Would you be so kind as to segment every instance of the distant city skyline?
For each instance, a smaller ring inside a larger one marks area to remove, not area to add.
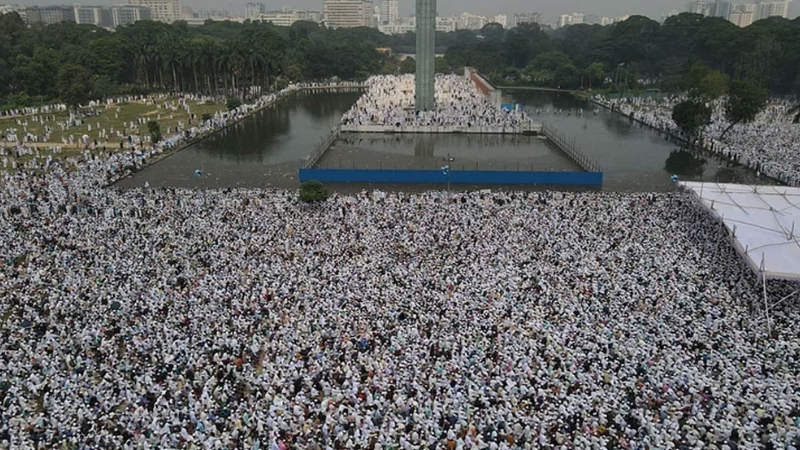
[[[557,23],[561,15],[576,13],[614,18],[629,15],[645,15],[656,20],[673,11],[684,12],[688,0],[611,0],[602,3],[589,0],[563,0],[532,3],[528,0],[498,0],[491,2],[472,0],[438,0],[439,16],[453,16],[466,12],[487,16],[506,15],[510,18],[516,13],[538,12],[543,14],[545,22]],[[242,0],[223,2],[211,0],[181,0],[182,6],[194,9],[210,9],[225,10],[234,15],[244,16],[246,4],[255,0]],[[108,5],[125,4],[128,0],[83,0],[79,2],[64,0],[38,0],[18,1],[10,0],[0,4],[38,5],[60,5],[78,3],[82,5]],[[288,7],[322,10],[323,0],[256,0],[266,5],[267,9],[278,10]],[[399,13],[402,18],[413,14],[414,0],[399,0]],[[797,17],[800,0],[796,0],[791,4],[789,17],[793,18]],[[754,0],[738,0],[730,3],[754,3]],[[381,0],[372,0],[375,5],[379,4]]]

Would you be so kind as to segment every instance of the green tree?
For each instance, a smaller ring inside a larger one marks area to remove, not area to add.
[[[585,76],[588,83],[589,89],[598,88],[602,86],[605,80],[605,68],[604,64],[599,62],[589,65],[585,71]]]
[[[580,86],[580,71],[572,64],[564,64],[555,71],[552,82],[554,87],[561,89],[574,89]]]
[[[446,59],[442,57],[438,57],[436,58],[435,59],[435,73],[441,74],[445,74],[450,72],[449,66]]]
[[[698,40],[697,37],[704,26],[704,16],[700,14],[687,13],[683,13],[667,18],[660,30],[659,35],[659,46],[662,52],[660,56],[663,58],[677,58],[684,66],[688,64],[697,49]]]
[[[228,98],[226,102],[226,107],[227,107],[229,111],[233,110],[241,106],[242,105],[242,101],[240,99],[236,98]]]
[[[637,62],[643,63],[650,70],[659,59],[660,27],[659,23],[643,16],[632,16],[628,20],[615,24],[609,40],[604,45],[608,46],[611,61],[610,67],[617,67],[621,62],[627,65]]]
[[[412,74],[416,72],[416,63],[415,59],[410,57],[406,57],[401,63],[400,68],[400,72],[403,74]]]
[[[540,53],[528,66],[526,70],[531,71],[545,71],[554,72],[559,68],[568,64],[572,64],[572,60],[565,53],[557,51]]]
[[[710,100],[714,100],[726,94],[728,90],[728,86],[730,82],[730,78],[724,73],[717,71],[712,71],[705,76],[700,82],[699,87],[700,94],[705,98]]]
[[[700,88],[700,86],[703,81],[712,71],[709,67],[701,62],[694,62],[689,69],[686,75],[686,83],[685,90],[697,92]]]
[[[492,22],[485,25],[479,32],[480,36],[483,36],[485,40],[500,42],[504,39],[506,30],[504,28],[500,23]]]
[[[587,67],[593,63],[605,61],[607,55],[603,46],[611,32],[611,27],[606,27],[598,25],[579,24],[556,30],[553,34],[553,41],[556,49],[568,55],[577,67]]]
[[[306,203],[314,203],[326,201],[330,195],[329,191],[317,180],[312,180],[301,184],[299,196],[300,200]]]
[[[92,94],[93,98],[105,100],[104,99],[117,95],[120,89],[108,76],[95,76],[92,81]]]
[[[548,35],[542,30],[538,24],[523,23],[508,31],[504,43],[506,63],[520,69],[526,67],[533,58],[540,53],[548,51],[552,48],[552,44]],[[451,64],[451,66],[462,66],[465,64]]]
[[[102,96],[114,91],[138,93],[171,90],[246,99],[277,88],[276,80],[283,78],[293,82],[338,78],[350,80],[380,73],[397,73],[399,62],[390,55],[414,52],[415,33],[389,37],[372,28],[332,29],[310,22],[298,22],[287,28],[257,21],[213,21],[191,28],[181,21],[174,24],[146,21],[119,27],[114,33],[91,25],[68,23],[27,27],[16,13],[0,15],[0,104],[20,106],[55,100],[60,93],[56,82],[64,64],[82,66],[93,85],[91,95]],[[719,73],[735,79],[747,79],[767,89],[771,95],[789,95],[800,72],[800,22],[771,17],[742,29],[721,18],[684,14],[669,18],[663,26],[640,15],[609,26],[580,24],[545,33],[537,24],[524,24],[506,31],[492,23],[480,30],[459,30],[453,33],[437,33],[437,52],[445,55],[446,64],[436,61],[437,72],[473,66],[499,82],[551,86],[558,70],[569,63],[580,69],[583,85],[594,87],[600,82],[599,70],[587,69],[601,63],[617,86],[634,87],[640,79],[657,80],[659,88],[670,93],[695,89],[694,95],[714,98],[722,91]],[[557,77],[573,85],[570,67],[562,69]],[[390,53],[376,48],[391,48]]]
[[[159,123],[155,121],[149,121],[147,124],[149,135],[150,133],[152,143],[154,144],[162,140],[162,136]]]
[[[711,119],[712,109],[704,102],[697,99],[688,99],[676,105],[673,109],[672,118],[678,126],[691,141],[701,137],[704,129]]]
[[[299,64],[292,62],[286,69],[286,75],[287,79],[293,82],[296,82],[303,79],[303,73],[301,68]]]
[[[721,140],[727,133],[731,129],[738,124],[752,122],[765,107],[768,99],[768,92],[754,83],[749,81],[734,81],[730,87],[730,92],[728,101],[725,108],[725,115],[730,124],[724,131],[720,137]]]
[[[77,109],[78,106],[88,101],[92,88],[92,83],[88,73],[83,67],[73,64],[63,64],[59,70],[57,81],[57,87],[61,100],[72,109]]]

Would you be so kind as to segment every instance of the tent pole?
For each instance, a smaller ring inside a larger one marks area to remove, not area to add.
[[[784,297],[775,304],[776,307],[781,305],[791,298],[792,297],[799,293],[800,293],[800,290],[797,290]],[[758,319],[759,322],[766,319],[766,317],[763,317]]]
[[[763,292],[766,311],[766,316],[768,333],[771,337],[771,320],[769,311],[769,307],[767,291],[766,284],[766,276],[762,271],[762,278]]]
[[[767,323],[767,327],[769,336],[771,336],[771,319],[769,310],[769,306],[767,288],[766,284],[765,263],[765,256],[763,252],[762,253],[761,271],[763,292],[765,307],[765,312]]]

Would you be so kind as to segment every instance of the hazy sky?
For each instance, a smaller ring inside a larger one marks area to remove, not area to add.
[[[439,15],[455,15],[465,11],[483,15],[505,14],[509,16],[516,12],[541,12],[550,20],[555,21],[559,15],[576,12],[612,17],[617,17],[627,14],[642,14],[658,19],[664,13],[674,10],[683,11],[687,0],[492,0],[438,0]],[[322,9],[322,0],[182,0],[182,4],[197,9],[210,8],[225,9],[232,13],[243,14],[244,4],[250,1],[260,1],[266,4],[269,9],[279,9],[286,6],[292,6],[303,9]],[[6,0],[5,3],[38,4],[64,4],[79,3],[88,5],[97,4],[118,4],[126,2],[121,0]],[[413,13],[415,0],[400,0],[401,15],[405,16]],[[792,4],[792,17],[795,17],[799,6]],[[749,3],[755,0],[741,0],[740,3]],[[372,0],[377,4],[381,0]],[[793,2],[800,4],[800,0]]]

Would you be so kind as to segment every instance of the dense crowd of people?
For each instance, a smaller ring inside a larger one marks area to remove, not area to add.
[[[248,449],[446,449],[450,450],[563,449],[797,450],[800,445],[800,314],[794,300],[773,309],[772,335],[767,333],[758,307],[763,301],[755,280],[705,212],[687,194],[442,192],[340,195],[313,207],[298,203],[295,192],[255,190],[106,189],[105,183],[125,174],[124,167],[137,154],[125,148],[116,153],[87,152],[70,159],[29,159],[30,165],[3,173],[0,201],[0,449]],[[792,285],[769,285],[778,298]]]
[[[787,114],[794,104],[788,100],[773,99],[753,122],[737,124],[728,130],[731,124],[725,116],[725,98],[711,103],[712,107],[712,118],[705,130],[703,141],[696,143],[708,150],[745,165],[765,175],[794,186],[800,185],[800,125],[792,123],[793,116]],[[610,99],[600,96],[596,96],[592,99],[597,103],[665,133],[679,137],[683,136],[681,130],[672,119],[672,112],[675,105],[684,99],[680,96],[660,98],[634,97],[630,98]]]
[[[498,105],[493,105],[477,88],[470,80],[462,76],[437,74],[435,80],[435,109],[431,111],[415,111],[415,75],[391,75],[373,76],[367,82],[369,89],[342,118],[342,125],[349,126],[378,125],[399,128],[426,126],[439,127],[485,128],[509,130],[519,128],[529,123],[529,117],[522,111],[500,109]]]

